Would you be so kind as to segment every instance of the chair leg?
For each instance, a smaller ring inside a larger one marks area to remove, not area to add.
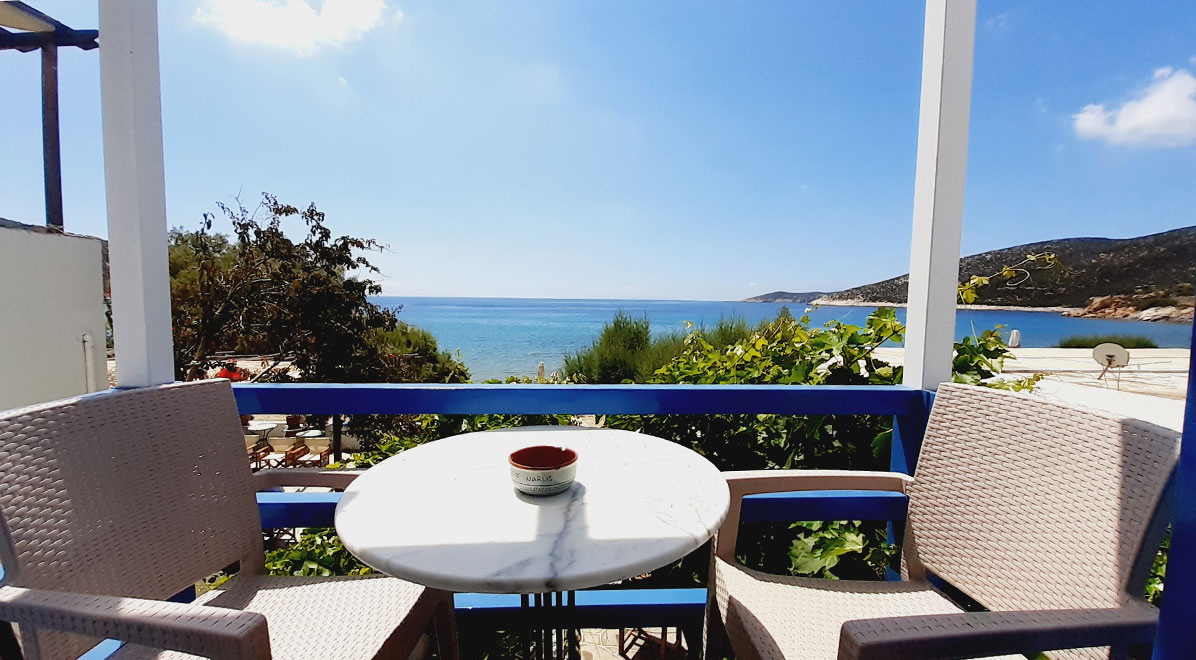
[[[722,660],[725,647],[726,635],[717,604],[712,598],[707,602],[705,622],[702,632],[702,650],[701,659],[706,660]]]
[[[455,620],[453,595],[447,592],[437,606],[434,616],[435,633],[439,658],[443,660],[459,660],[459,652],[457,640],[457,630]]]

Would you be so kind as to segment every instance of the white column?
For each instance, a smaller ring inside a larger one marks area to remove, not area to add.
[[[118,387],[137,387],[174,381],[167,241],[156,0],[101,0],[99,5],[102,114],[114,330]]]
[[[914,202],[904,379],[905,385],[934,390],[939,383],[950,380],[955,326],[955,317],[968,137],[976,0],[927,0],[926,8],[919,131]]]

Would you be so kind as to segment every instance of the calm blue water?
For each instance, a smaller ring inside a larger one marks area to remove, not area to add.
[[[699,325],[714,325],[720,318],[741,317],[751,322],[776,316],[781,304],[701,301],[601,300],[397,297],[377,297],[375,303],[388,307],[403,306],[398,318],[432,332],[442,348],[460,352],[475,381],[517,375],[533,375],[542,360],[549,372],[560,368],[563,356],[588,346],[618,309],[650,319],[654,335],[685,330],[686,320]],[[1127,333],[1149,337],[1162,347],[1188,347],[1191,327],[1177,324],[1069,318],[1050,312],[960,310],[957,314],[957,338],[1000,325],[1021,330],[1023,347],[1050,347],[1069,335]],[[860,325],[874,307],[825,307],[810,311],[812,324],[819,325],[833,319]],[[793,303],[791,310],[798,316],[806,306]],[[898,316],[904,320],[904,309],[898,309]]]

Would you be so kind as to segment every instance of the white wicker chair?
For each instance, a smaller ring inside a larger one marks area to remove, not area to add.
[[[290,485],[345,487],[355,475],[325,471],[269,471],[253,476],[247,463],[235,402],[228,381],[202,381],[91,395],[0,413],[0,558],[7,572],[0,594],[0,620],[16,622],[26,660],[74,658],[104,637],[128,642],[113,658],[198,656],[235,659],[407,657],[434,618],[442,657],[456,657],[451,595],[388,577],[316,578],[263,576],[263,543],[254,489]],[[206,576],[239,563],[239,574],[191,603],[163,602]]]
[[[732,499],[730,514],[716,537],[705,635],[707,658],[714,657],[725,634],[739,658],[885,660],[988,657],[1048,651],[1051,658],[1123,658],[1131,646],[1151,643],[1158,612],[1141,597],[1150,563],[1164,529],[1170,479],[1179,451],[1179,433],[1142,422],[1070,407],[1026,395],[961,385],[943,385],[937,393],[914,478],[897,473],[818,471],[767,471],[727,473]],[[903,551],[905,582],[835,581],[767,575],[741,566],[734,557],[742,497],[754,493],[823,489],[891,490],[909,493],[910,503]],[[966,612],[929,582],[928,573],[939,577],[987,610]]]

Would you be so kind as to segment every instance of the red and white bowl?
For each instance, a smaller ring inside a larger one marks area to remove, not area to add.
[[[568,490],[575,479],[578,455],[574,450],[562,447],[542,445],[523,448],[511,453],[509,457],[512,481],[516,489],[528,495],[539,496],[554,495]]]

